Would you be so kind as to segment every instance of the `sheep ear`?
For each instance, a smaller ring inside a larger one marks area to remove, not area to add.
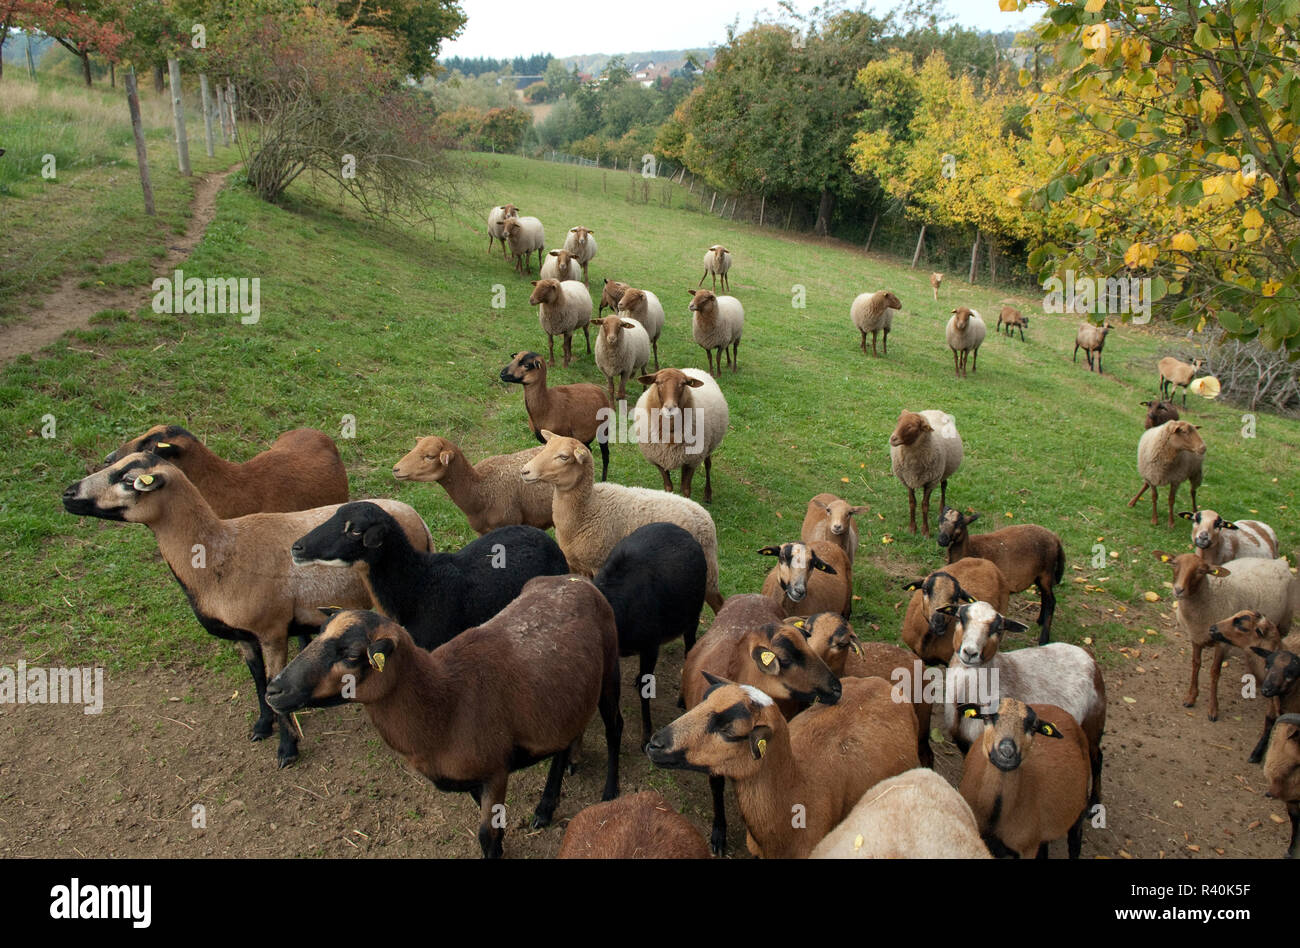
[[[367,648],[367,655],[371,666],[381,673],[384,671],[386,660],[395,652],[395,642],[391,638],[384,636],[370,643]]]
[[[972,523],[979,519],[980,515],[979,513],[973,513],[964,519],[966,524]]]
[[[531,285],[535,286],[534,287],[538,286],[540,281],[531,281]]]
[[[645,375],[638,378],[638,381],[645,386],[649,386],[655,383],[656,379],[656,375]]]
[[[1064,736],[1056,726],[1049,722],[1038,720],[1035,725],[1035,732],[1044,736],[1059,739],[1063,739]]]
[[[1028,626],[1020,622],[1014,620],[1008,619],[1004,617],[1001,622],[1002,630],[1022,633],[1028,631]]]
[[[1178,514],[1179,517],[1184,519],[1191,520],[1195,519],[1196,514],[1192,512],[1188,511],[1183,511]]]
[[[693,298],[696,294],[697,290],[693,289],[688,289],[688,294],[692,296]]]
[[[686,383],[688,387],[697,388],[702,387],[705,383],[701,380],[691,378],[693,379],[688,379],[687,383]]]
[[[956,710],[959,717],[963,719],[977,719],[983,717],[979,704],[971,703],[964,703],[958,705]]]
[[[386,527],[381,524],[377,524],[368,528],[364,533],[362,538],[363,546],[367,548],[374,549],[381,546],[386,532]]]
[[[940,607],[935,610],[935,613],[953,617],[958,617],[959,606],[951,603]]]
[[[543,441],[548,442],[556,436],[552,431],[545,429],[540,430],[540,434],[543,439]]]
[[[580,463],[587,463],[591,457],[590,453],[585,447],[579,447],[574,450],[574,460]]]
[[[627,320],[620,320],[619,325],[625,329],[633,329],[637,326],[632,322]],[[704,384],[693,379],[692,382],[687,384]]]
[[[548,253],[548,257],[549,256],[555,257],[559,255],[559,251],[557,250],[553,250]]]
[[[749,738],[751,751],[755,760],[760,759],[766,754],[768,742],[772,734],[772,729],[766,725],[756,725],[750,733]]]
[[[1215,565],[1210,567],[1205,571],[1210,575],[1221,578],[1233,575],[1230,571],[1224,567]]]
[[[916,591],[922,589],[924,581],[914,581],[908,584],[904,588],[905,591]]]
[[[337,615],[345,610],[344,608],[335,606],[327,606],[323,607],[318,607],[318,611],[322,613],[326,617],[327,621]]]
[[[760,555],[775,556],[779,556],[780,552],[780,548],[776,546],[768,546],[761,548],[757,551]]]
[[[138,476],[132,481],[132,488],[137,492],[143,493],[157,490],[165,486],[166,482],[166,478],[160,474],[152,474],[146,473]]]
[[[445,466],[449,466],[455,454],[449,451],[445,451],[440,454],[439,457],[440,462]]]
[[[870,511],[870,505],[860,505],[850,508],[850,515],[862,515]]]
[[[832,575],[838,575],[837,571],[834,567],[820,559],[815,553],[811,553],[811,564],[814,569],[825,572]]]
[[[780,663],[773,651],[762,644],[755,646],[750,654],[759,670],[765,674],[775,676],[780,673]]]
[[[1218,526],[1223,529],[1238,530],[1239,528],[1235,522],[1224,521],[1220,519]]]
[[[716,687],[732,683],[730,681],[722,677],[713,674],[707,671],[702,671],[703,676],[709,684],[711,688]]]

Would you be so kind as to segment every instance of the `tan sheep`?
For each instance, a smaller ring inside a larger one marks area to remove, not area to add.
[[[636,403],[634,414],[639,449],[644,457],[660,471],[665,491],[673,492],[671,472],[680,468],[682,493],[690,498],[694,471],[703,463],[706,478],[704,500],[712,501],[711,476],[712,456],[722,442],[729,425],[729,409],[726,399],[716,381],[702,370],[666,368],[638,379],[646,388]]]
[[[953,353],[956,378],[964,378],[967,374],[967,362],[970,358],[970,372],[977,371],[978,351],[986,337],[986,326],[979,313],[965,306],[961,306],[954,309],[945,329],[945,337],[948,345]]]
[[[843,549],[852,567],[859,542],[859,534],[854,517],[871,509],[867,506],[854,506],[836,495],[828,493],[820,493],[809,500],[801,531],[800,540],[806,544],[819,539],[834,543]]]
[[[702,286],[704,277],[713,276],[712,288],[716,292],[720,278],[723,291],[729,291],[729,280],[728,275],[732,262],[732,255],[723,245],[714,245],[706,251],[703,259],[704,263],[704,272],[697,286]]]
[[[727,362],[734,372],[738,370],[738,350],[744,326],[744,311],[740,301],[730,296],[716,296],[712,291],[698,290],[687,290],[693,298],[688,309],[693,313],[692,330],[695,341],[706,350],[711,375],[721,375],[723,355],[727,355]],[[716,371],[714,366],[716,354]]]
[[[1174,386],[1183,387],[1182,403],[1185,409],[1187,389],[1197,373],[1206,365],[1205,358],[1195,358],[1190,365],[1170,356],[1159,359],[1158,365],[1160,397],[1172,400]]]
[[[908,487],[909,503],[909,532],[916,534],[916,489],[923,489],[922,514],[923,536],[930,536],[929,501],[933,487],[938,483],[941,488],[941,507],[946,505],[946,487],[948,480],[959,468],[963,457],[963,443],[952,416],[937,410],[928,410],[917,413],[904,410],[889,440],[892,472]]]
[[[872,356],[877,355],[876,344],[878,333],[883,332],[883,353],[887,356],[887,342],[895,312],[901,311],[901,303],[896,295],[889,291],[882,290],[872,293],[862,293],[853,300],[850,311],[851,321],[861,334],[861,351],[866,354],[866,336],[869,331],[872,337]]]
[[[930,284],[932,288],[933,298],[937,303],[938,292],[945,274],[938,272],[932,272],[930,275]]]
[[[688,820],[676,812],[658,791],[643,791],[586,807],[577,813],[568,824],[558,854],[559,859],[706,859],[710,857],[708,845],[699,830]]]
[[[1077,362],[1077,354],[1080,349],[1084,350],[1089,370],[1093,371],[1095,362],[1095,371],[1102,374],[1102,352],[1104,348],[1106,337],[1114,328],[1108,323],[1102,326],[1097,326],[1089,322],[1083,322],[1077,330],[1075,347],[1072,361]]]
[[[1132,508],[1149,487],[1152,492],[1152,525],[1158,525],[1158,487],[1168,485],[1168,526],[1175,526],[1174,510],[1177,491],[1183,480],[1190,483],[1192,508],[1196,509],[1196,492],[1203,479],[1202,466],[1207,447],[1198,432],[1198,428],[1185,421],[1177,420],[1146,430],[1139,441],[1137,456],[1137,468],[1144,485],[1127,505]]]
[[[546,279],[532,282],[534,288],[529,299],[530,305],[538,306],[539,323],[548,336],[549,348],[549,365],[555,366],[554,339],[559,334],[563,339],[563,366],[567,368],[572,357],[572,333],[581,327],[587,342],[588,353],[592,352],[589,331],[592,313],[591,297],[585,285],[577,281]]]

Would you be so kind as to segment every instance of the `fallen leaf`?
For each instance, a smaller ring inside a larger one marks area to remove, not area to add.
[[[1184,804],[1178,800],[1174,800],[1173,805],[1177,808],[1184,808]]]
[[[1128,696],[1124,696],[1122,700],[1128,704],[1136,704],[1136,699]]]
[[[1200,853],[1200,846],[1193,844],[1188,844],[1186,847],[1188,850],[1196,853]]]
[[[1155,591],[1146,591],[1143,595],[1144,599],[1149,602],[1159,602],[1161,597]]]
[[[1262,825],[1262,821],[1256,820],[1248,824],[1248,830],[1253,830],[1258,828]]]
[[[1274,822],[1280,824],[1285,822],[1283,817],[1275,813],[1270,814],[1270,819]]]
[[[777,511],[775,515],[777,519],[783,519],[783,516],[781,512]]]
[[[1119,856],[1125,859],[1133,859],[1132,855],[1126,851],[1122,849],[1118,850]]]
[[[841,480],[842,483],[850,483],[850,479],[847,477],[842,477]]]

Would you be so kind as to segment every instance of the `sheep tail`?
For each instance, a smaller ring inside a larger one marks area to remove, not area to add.
[[[1058,545],[1058,553],[1056,561],[1054,576],[1054,581],[1059,584],[1063,578],[1065,567],[1065,558],[1063,545]]]

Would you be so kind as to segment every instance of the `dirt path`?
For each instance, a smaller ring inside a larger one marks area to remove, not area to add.
[[[466,794],[441,793],[411,771],[382,744],[359,706],[303,713],[302,757],[290,770],[275,769],[274,742],[248,742],[253,706],[248,680],[163,665],[106,677],[104,713],[85,716],[79,707],[0,704],[0,857],[366,856],[477,857],[477,809]],[[1186,644],[1165,620],[1158,635],[1132,649],[1105,675],[1109,699],[1103,790],[1107,826],[1084,830],[1084,858],[1281,857],[1290,834],[1282,805],[1264,797],[1261,767],[1246,762],[1262,717],[1261,704],[1240,697],[1241,664],[1231,661],[1222,680],[1222,718],[1214,724],[1205,719],[1207,664],[1197,709],[1180,706],[1189,664]],[[544,765],[511,776],[505,854],[514,858],[555,856],[567,819],[599,798],[605,758],[598,717],[586,734],[583,762],[577,776],[566,778],[554,826],[536,832],[526,826],[545,779]],[[700,774],[654,770],[639,750],[634,660],[623,662],[622,792],[657,788],[702,831],[708,828],[711,810],[706,782]],[[660,659],[660,680],[667,683],[653,704],[656,727],[673,719],[682,658],[678,642]],[[950,744],[936,749],[936,770],[951,781],[959,780],[962,760]],[[743,825],[729,793],[731,853],[745,856]],[[201,805],[206,826],[195,827],[195,805]],[[195,628],[177,632],[178,638],[202,634]],[[1056,843],[1051,855],[1064,856],[1064,843]]]
[[[84,275],[73,274],[65,277],[54,291],[39,298],[38,305],[29,306],[23,321],[0,328],[0,365],[7,363],[19,355],[36,352],[55,341],[67,331],[86,326],[93,315],[106,309],[119,309],[133,312],[152,296],[149,287],[130,288],[81,287]],[[196,184],[191,216],[184,234],[173,238],[168,246],[166,257],[154,267],[155,276],[167,274],[187,258],[203,237],[215,214],[216,196],[235,167],[224,171],[200,175]]]

